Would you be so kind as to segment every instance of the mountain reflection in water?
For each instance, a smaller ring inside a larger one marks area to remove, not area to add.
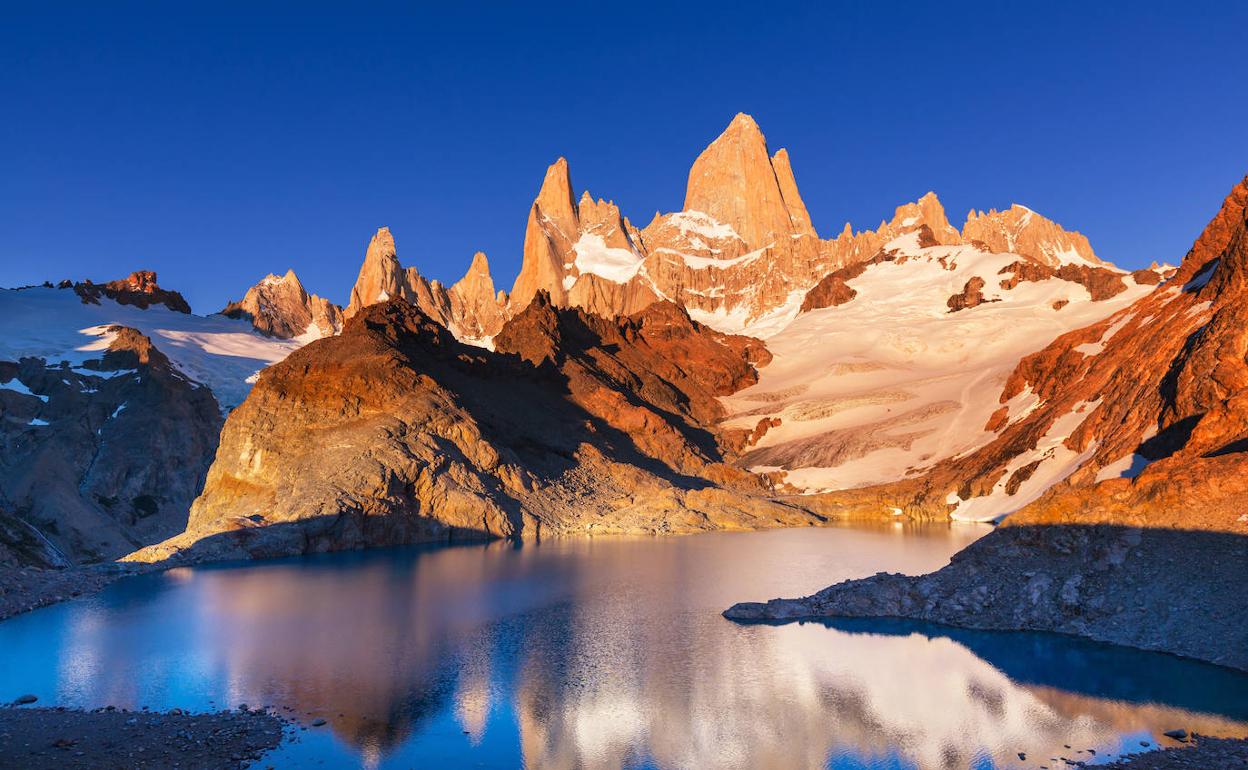
[[[382,767],[453,766],[556,768],[658,767],[663,768],[954,768],[1035,767],[1016,756],[1090,759],[1139,747],[1174,726],[1212,735],[1248,735],[1248,676],[1177,659],[1052,636],[978,633],[890,621],[738,626],[718,614],[733,602],[807,593],[837,580],[882,570],[920,572],[936,568],[985,529],[890,526],[653,538],[608,538],[380,551],[176,571],[124,581],[93,598],[37,611],[0,624],[0,644],[12,665],[0,673],[0,692],[36,692],[42,701],[68,705],[206,709],[245,703],[292,710],[305,723],[322,716],[328,727],[308,729],[261,764]]]

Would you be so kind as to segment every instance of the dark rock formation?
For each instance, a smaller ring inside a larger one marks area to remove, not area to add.
[[[188,506],[198,492],[215,449],[222,420],[217,404],[209,390],[186,379],[146,337],[133,329],[117,326],[102,359],[51,367],[40,357],[0,363],[0,414],[0,506],[11,515],[2,540],[10,562],[40,566],[114,558],[183,529]]]
[[[162,289],[157,282],[157,274],[153,271],[135,271],[126,278],[108,282],[104,284],[95,284],[90,281],[74,284],[74,291],[81,297],[83,302],[98,304],[100,296],[105,296],[123,305],[132,305],[143,310],[154,305],[163,305],[173,311],[190,314],[191,310],[189,305],[179,292]]]

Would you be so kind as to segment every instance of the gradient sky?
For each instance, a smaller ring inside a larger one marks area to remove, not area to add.
[[[1157,259],[1177,262],[1233,184],[1248,171],[1248,72],[1243,48],[1248,2],[1016,3],[627,3],[401,4],[231,3],[4,3],[0,46],[0,286],[63,278],[107,280],[139,268],[156,269],[163,285],[183,291],[197,312],[215,312],[267,272],[295,268],[309,289],[345,304],[370,235],[381,224],[392,227],[402,261],[446,282],[458,278],[478,248],[489,255],[497,285],[508,289],[518,269],[525,219],[547,165],[562,154],[570,161],[574,186],[616,201],[636,224],[681,206],[689,164],[739,110],[756,116],[773,150],[788,146],[801,192],[821,235],[874,226],[898,205],[935,189],[958,227],[969,209],[1023,203],[1088,236],[1099,254],[1131,269]]]

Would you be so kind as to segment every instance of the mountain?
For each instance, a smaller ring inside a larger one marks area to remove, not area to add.
[[[493,294],[493,281],[466,283],[479,270],[476,257],[468,275],[449,290],[424,278],[413,268],[400,268],[389,231],[383,228],[371,243],[345,315],[350,316],[366,305],[401,296],[447,326],[463,341],[485,344],[507,318],[524,310],[538,292],[545,291],[556,305],[580,308],[605,317],[632,314],[656,302],[670,301],[685,307],[694,318],[718,330],[767,338],[795,319],[808,293],[834,271],[867,261],[897,237],[925,230],[936,246],[970,245],[987,252],[1008,253],[1038,269],[1116,270],[1093,254],[1084,237],[1021,207],[971,218],[962,233],[952,226],[934,192],[897,208],[891,220],[881,222],[877,229],[855,232],[848,223],[835,238],[821,239],[800,195],[787,149],[771,152],[755,119],[739,113],[722,133],[692,162],[682,211],[658,215],[642,230],[633,225],[615,202],[592,196],[587,190],[577,198],[568,162],[561,157],[548,167],[530,210],[524,235],[521,267],[509,295]]]
[[[379,229],[370,242],[347,308],[343,317],[351,318],[367,306],[397,298],[419,307],[425,314],[446,326],[464,342],[489,346],[489,340],[501,327],[508,301],[505,292],[495,292],[486,256],[478,251],[465,276],[448,290],[439,281],[425,279],[415,267],[402,268],[398,259],[394,239],[388,228]]]
[[[301,342],[261,336],[247,321],[194,315],[180,294],[160,287],[153,272],[139,271],[124,279],[100,284],[85,282],[0,291],[0,561],[54,565],[110,559],[182,531],[216,449],[224,412],[242,402],[258,371],[298,347]]]
[[[314,294],[309,295],[292,269],[282,276],[270,274],[248,290],[241,301],[228,303],[221,313],[230,318],[240,318],[250,321],[255,328],[265,335],[287,339],[303,337],[313,339],[334,334],[340,331],[342,323],[342,309],[325,299]]]
[[[1077,232],[1069,232],[1024,206],[1013,204],[1010,208],[999,212],[992,208],[988,213],[971,211],[963,228],[962,236],[965,241],[981,244],[989,251],[1023,253],[1048,267],[1059,267],[1066,264],[1084,264],[1095,268],[1107,265],[1095,255],[1086,237]]]
[[[975,451],[947,459],[919,478],[825,497],[814,509],[847,513],[887,507],[914,516],[1004,520],[1003,526],[959,554],[948,567],[925,577],[882,575],[833,586],[808,598],[735,606],[727,614],[738,619],[780,619],[834,615],[902,616],[971,627],[1057,631],[1146,648],[1165,650],[1248,670],[1248,619],[1242,611],[1243,576],[1248,573],[1248,514],[1243,513],[1248,480],[1248,176],[1237,184],[1170,279],[1105,319],[1066,333],[1018,363],[1006,382],[986,428],[995,438]]]
[[[813,524],[820,518],[769,497],[769,481],[726,464],[745,437],[738,431],[720,432],[715,425],[724,412],[717,398],[753,381],[768,356],[757,340],[714,333],[672,303],[657,303],[632,316],[609,319],[555,306],[543,291],[494,336],[495,351],[465,345],[414,305],[397,299],[365,307],[349,319],[341,335],[315,341],[263,372],[250,397],[226,420],[220,448],[184,534],[128,557],[139,561],[265,556],[434,540],[571,533],[672,532]]]

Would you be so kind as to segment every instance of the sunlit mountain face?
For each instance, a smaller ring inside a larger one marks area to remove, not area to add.
[[[1017,754],[1091,761],[1156,743],[1162,731],[1179,726],[1208,735],[1248,735],[1248,677],[1215,667],[1060,637],[972,632],[886,621],[776,626],[734,624],[717,613],[735,598],[805,592],[829,582],[878,570],[928,572],[985,531],[978,524],[917,528],[898,525],[868,529],[797,530],[657,539],[587,539],[339,554],[250,565],[177,570],[119,583],[97,597],[40,610],[0,626],[0,642],[10,655],[0,686],[75,705],[203,709],[244,704],[270,706],[308,726],[319,717],[328,723],[302,732],[267,762],[294,768],[316,756],[331,766],[402,767],[444,759],[501,767],[872,767],[933,768],[1022,766]]]

